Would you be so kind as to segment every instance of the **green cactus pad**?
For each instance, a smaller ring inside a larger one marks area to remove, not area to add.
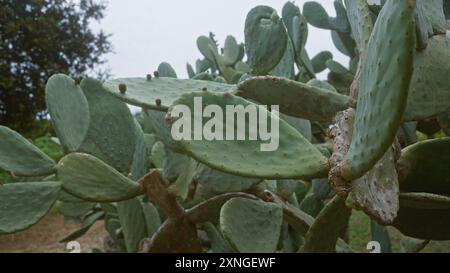
[[[278,240],[280,235],[283,218],[282,208],[277,205],[272,203],[266,203],[262,201],[246,199],[247,198],[233,198],[223,205],[220,214],[220,228],[222,233],[225,238],[235,249],[241,253],[272,253],[276,251]]]
[[[0,169],[11,172],[15,175],[22,176],[39,176],[48,175],[54,173],[55,162],[35,146],[29,141],[16,132],[4,126],[0,126]]]
[[[188,76],[189,78],[193,78],[196,74],[194,70],[194,69],[191,64],[187,63],[186,65]]]
[[[199,74],[204,72],[211,68],[212,69],[214,65],[213,62],[209,61],[209,60],[205,58],[201,60],[199,59],[198,59],[195,64],[196,68],[196,73]]]
[[[323,6],[316,2],[310,1],[312,2],[305,2],[303,9],[303,13],[306,18],[310,24],[318,28],[334,30],[340,32],[348,32],[350,28],[345,8],[341,1],[334,1],[334,5],[336,12],[336,17],[334,18],[329,16]]]
[[[371,237],[372,241],[375,241],[380,243],[381,249],[381,253],[391,253],[391,243],[388,231],[386,226],[383,226],[372,220],[370,223],[371,231]]]
[[[430,240],[450,240],[450,209],[420,209],[404,205],[402,200],[400,200],[400,208],[398,215],[393,224],[393,225],[405,235],[419,239]]]
[[[371,33],[373,29],[373,21],[371,16],[371,12],[368,5],[366,0],[345,0],[345,3],[347,15],[351,27],[352,33],[358,47],[359,52],[363,52],[370,38]]]
[[[428,244],[431,241],[427,240],[423,240],[410,237],[402,235],[400,245],[402,254],[403,253],[417,253],[424,249]]]
[[[333,58],[333,56],[331,52],[327,51],[322,51],[312,58],[311,62],[315,73],[319,73],[323,71],[327,68],[326,62],[331,59]]]
[[[409,86],[413,69],[413,55],[415,48],[414,6],[410,0],[388,0],[381,11],[368,44],[366,58],[362,67],[353,137],[348,153],[343,163],[342,175],[348,182],[360,177],[374,166],[377,161],[383,156],[392,143],[401,122],[407,99]]]
[[[220,233],[218,229],[211,223],[207,222],[209,223],[205,223],[200,227],[207,233],[209,240],[210,238],[211,246],[211,252],[214,253],[231,253],[235,252],[229,244],[223,237]]]
[[[447,29],[447,24],[443,9],[444,3],[443,5],[443,0],[423,0],[422,3],[426,16],[431,24],[433,29],[434,34],[445,34]]]
[[[247,15],[245,23],[245,46],[249,64],[256,75],[265,74],[273,69],[283,57],[286,48],[287,40],[287,32],[282,20],[273,8],[266,6],[257,6],[251,10]]]
[[[264,76],[262,77],[254,77],[247,80],[238,85],[238,91],[236,91],[236,95],[249,99],[254,100],[262,104],[269,105],[280,105],[280,112],[288,115],[316,121],[331,121],[337,112],[344,110],[349,107],[350,98],[331,91],[307,85],[302,83],[281,78]]]
[[[444,9],[445,18],[448,20],[450,20],[450,2],[448,0],[444,0],[444,7],[443,11]]]
[[[312,180],[312,188],[313,194],[317,199],[321,200],[325,200],[330,198],[334,196],[335,192],[334,191],[331,187],[327,178],[324,178],[320,179],[316,179]]]
[[[165,154],[163,162],[162,171],[162,175],[169,183],[173,183],[179,176],[183,171],[185,168],[185,166],[190,165],[189,161],[191,160],[188,156],[171,151],[173,150],[168,149],[166,145],[165,146]]]
[[[440,240],[450,240],[450,209],[445,209],[445,205],[447,198],[438,198],[441,200],[431,202],[430,199],[437,199],[431,194],[444,195],[450,195],[450,190],[449,169],[445,163],[449,160],[450,138],[443,138],[418,142],[404,149],[398,163],[400,183],[400,190],[405,193],[400,200],[400,209],[397,217],[393,225],[401,231],[405,235],[421,239]],[[420,195],[421,202],[416,201]],[[412,197],[416,200],[415,202],[411,203]]]
[[[282,19],[285,25],[289,35],[288,43],[292,43],[296,56],[296,60],[300,61],[302,50],[303,52],[307,41],[308,35],[308,24],[306,18],[301,14],[300,10],[294,3],[290,2],[285,2],[287,3],[283,6],[282,13]]]
[[[141,190],[138,184],[130,180],[111,167],[106,164],[97,158],[87,154],[75,153],[71,153],[63,158],[57,165],[57,174],[58,180],[62,182],[63,189],[72,194],[87,201],[102,202],[112,202],[130,199],[140,194]]]
[[[204,57],[212,63],[215,63],[215,58],[218,54],[218,51],[217,46],[213,40],[212,41],[210,37],[204,36],[200,36],[197,40],[197,47]],[[196,72],[199,73],[199,71]]]
[[[62,190],[59,192],[58,201],[70,203],[82,203],[86,202],[86,201],[75,196],[63,190]]]
[[[446,164],[450,159],[450,138],[439,139],[422,141],[403,149],[402,154],[398,162],[400,191],[403,192],[423,192],[446,195],[450,195],[450,169]]]
[[[47,82],[45,90],[46,100],[49,113],[56,133],[62,146],[66,152],[73,152],[80,146],[88,131],[90,121],[89,108],[88,103],[79,85],[71,78],[62,74],[54,74]]]
[[[138,139],[135,120],[126,104],[110,95],[105,89],[100,81],[88,78],[81,81],[81,86],[89,104],[90,116],[91,114],[89,130],[84,141],[77,152],[83,152],[91,154],[123,173],[128,173],[133,163],[136,144]]]
[[[144,212],[141,202],[138,198],[133,198],[126,201],[118,202],[117,207],[119,219],[124,236],[125,245],[128,253],[133,253],[138,251],[140,241],[144,238],[148,237],[147,229]]]
[[[446,136],[449,136],[450,134],[450,112],[449,110],[437,116],[437,118],[436,118],[439,124],[439,125]]]
[[[174,195],[178,196],[181,200],[185,200],[188,196],[189,192],[189,188],[194,177],[196,168],[198,163],[191,158],[186,157],[183,161],[179,166],[179,171],[177,175],[172,184],[168,187],[168,191]],[[166,161],[169,154],[170,153],[166,152]]]
[[[300,133],[309,141],[311,142],[312,138],[312,134],[311,123],[309,120],[293,117],[286,115],[280,113],[280,118],[287,122],[290,125],[296,129]]]
[[[235,64],[239,60],[240,54],[240,48],[236,40],[233,36],[230,35],[226,37],[224,46],[223,55],[224,64],[227,66],[231,66]]]
[[[157,70],[159,75],[157,76],[162,77],[177,78],[177,75],[175,71],[172,66],[169,63],[163,62],[158,66]]]
[[[165,150],[164,145],[161,141],[157,141],[153,146],[152,148],[151,155],[151,163],[157,168],[163,168],[163,164],[165,155]]]
[[[391,147],[380,160],[375,164],[373,168],[362,177],[353,181],[352,182],[350,196],[353,200],[356,207],[362,210],[378,222],[384,224],[388,224],[392,223],[396,216],[399,208],[398,193],[399,195],[399,186],[396,169],[394,152]]]
[[[284,77],[290,79],[294,79],[295,77],[295,70],[294,66],[295,62],[295,54],[294,49],[292,43],[288,40],[286,49],[284,54],[282,58],[275,68],[269,73],[270,75]]]
[[[219,223],[220,214],[222,206],[229,200],[233,198],[257,199],[255,196],[241,192],[231,192],[228,193],[217,195],[198,204],[187,210],[185,215],[188,220],[193,223],[199,224],[207,222]]]
[[[96,203],[92,202],[78,202],[74,203],[68,202],[58,202],[58,211],[65,216],[72,217],[77,218],[75,217],[80,217],[84,215],[88,212],[95,207]]]
[[[133,162],[130,169],[130,173],[129,177],[135,181],[139,180],[142,177],[148,172],[149,160],[147,146],[145,140],[145,136],[140,126],[136,120],[135,125],[136,129],[136,144],[134,153],[133,158]]]
[[[56,200],[60,190],[61,184],[57,182],[34,182],[32,183],[13,183],[2,185],[0,185],[0,234],[14,233],[25,229],[38,222],[50,209]]]
[[[441,195],[426,193],[401,193],[399,198],[403,206],[411,208],[428,209],[450,209],[450,197]]]
[[[59,243],[66,243],[77,239],[84,235],[95,223],[97,221],[101,219],[106,215],[103,211],[98,211],[90,214],[86,216],[83,220],[81,227],[59,241]]]
[[[300,182],[297,180],[289,179],[287,180],[277,180],[276,183],[276,194],[286,200],[290,197],[295,193]]]
[[[234,135],[233,140],[216,140],[212,141],[204,140],[188,140],[182,139],[178,142],[180,147],[186,154],[207,165],[218,170],[232,174],[246,177],[276,179],[285,179],[296,178],[305,179],[323,176],[328,168],[327,159],[322,156],[318,150],[293,128],[285,122],[277,118],[273,113],[268,113],[262,106],[258,109],[267,116],[271,116],[279,121],[279,145],[274,151],[262,151],[267,147],[260,146],[269,141],[262,141],[257,135],[257,140],[249,140],[248,129],[245,129],[245,140],[236,141],[237,124],[229,119],[230,124],[234,124]],[[204,105],[215,104],[224,112],[226,107],[239,105],[245,107],[255,105],[243,99],[228,93],[220,94],[209,92],[196,92],[182,96],[172,105],[167,114],[171,123],[176,123],[176,116],[171,114],[176,105],[188,106],[191,111],[191,118],[192,124],[202,124],[210,121],[201,119],[201,117],[194,118],[194,98],[201,98]],[[226,113],[220,119],[214,118],[209,119],[220,126],[226,131]],[[191,139],[196,139],[192,131]],[[248,128],[249,121],[244,125]],[[226,139],[225,133],[221,139]],[[181,117],[185,120],[190,117]]]
[[[429,37],[433,36],[433,31],[432,26],[427,17],[425,13],[425,9],[423,5],[424,0],[417,0],[416,3],[416,12],[415,16],[416,26],[417,45],[416,47],[418,51],[420,51],[426,48],[428,44]]]
[[[345,200],[339,196],[337,194],[324,208],[317,217],[305,237],[305,244],[302,250],[307,253],[328,253],[335,252],[338,239],[343,229],[347,226],[351,213],[351,209],[347,208],[345,204]]]
[[[315,27],[325,29],[331,29],[331,27],[328,14],[321,4],[312,1],[310,2],[305,2],[303,8],[303,12],[309,23]]]
[[[194,203],[205,200],[214,196],[225,193],[232,192],[238,192],[247,190],[261,181],[260,179],[255,179],[242,177],[229,174],[221,172],[217,170],[211,168],[203,164],[199,164],[195,172],[195,176],[194,178],[197,184],[193,199]]]
[[[322,89],[328,90],[334,92],[338,92],[335,87],[326,81],[316,80],[318,79],[312,79],[305,84]]]
[[[161,224],[161,218],[158,211],[157,207],[150,202],[141,202],[142,207],[144,215],[145,223],[146,223],[147,235],[148,237],[152,237],[152,236],[157,230]]]
[[[335,31],[331,31],[331,36],[333,43],[338,50],[339,51],[343,54],[353,59],[356,55],[355,51],[356,45],[355,41],[353,39],[349,34],[351,33],[339,33]]]
[[[411,82],[407,105],[403,118],[405,121],[420,120],[431,117],[446,111],[450,106],[450,61],[450,40],[440,34],[429,39],[427,48],[420,52],[416,53],[415,59],[413,76]]]
[[[197,91],[201,91],[205,89],[212,92],[228,92],[235,89],[234,85],[198,80],[185,80],[169,78],[163,78],[155,78],[149,81],[145,78],[125,78],[108,81],[105,84],[106,89],[118,98],[127,103],[140,107],[162,111],[166,111],[169,106],[182,94]],[[127,86],[127,92],[122,95],[117,88],[120,83],[125,83]],[[159,107],[156,103],[157,98],[161,100],[161,104]]]
[[[417,122],[406,122],[401,125],[401,127],[397,133],[397,137],[402,147],[405,147],[413,144],[417,142],[417,136],[416,132]]]
[[[145,118],[144,123],[149,127],[153,128],[155,137],[162,142],[163,142],[166,147],[176,152],[179,152],[178,143],[172,138],[171,131],[171,125],[166,123],[165,118],[166,113],[154,110],[148,109],[150,110],[143,110],[143,115]]]
[[[194,76],[191,80],[208,81],[214,81],[214,79],[212,75],[210,73],[206,72],[201,72],[203,73],[200,73]],[[159,110],[161,110],[160,108]]]
[[[300,204],[299,208],[304,212],[312,216],[312,217],[316,217],[320,212],[323,209],[324,205],[323,201],[318,198],[314,193],[309,193],[302,201]]]

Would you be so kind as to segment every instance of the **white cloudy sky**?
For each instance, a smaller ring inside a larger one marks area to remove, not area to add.
[[[101,27],[105,31],[113,34],[111,39],[115,53],[107,56],[113,77],[143,76],[155,70],[160,62],[165,61],[170,63],[176,70],[180,77],[186,77],[186,62],[194,63],[201,56],[196,46],[196,40],[199,35],[206,35],[211,31],[215,33],[218,41],[222,43],[227,35],[231,34],[237,38],[238,42],[244,41],[244,23],[247,12],[256,5],[267,5],[273,7],[281,14],[281,9],[285,2],[280,0],[126,0],[109,0],[105,18],[95,28]],[[310,57],[323,50],[330,50],[338,61],[347,66],[347,58],[335,50],[330,37],[330,32],[310,27],[307,48]],[[332,0],[315,0],[322,4],[330,15],[335,15]],[[302,9],[304,0],[294,2]]]

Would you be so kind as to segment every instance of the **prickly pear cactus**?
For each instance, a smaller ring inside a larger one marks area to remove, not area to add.
[[[418,252],[432,240],[450,240],[450,182],[449,178],[450,132],[450,76],[449,0],[385,0],[377,4],[364,0],[337,1],[333,2],[337,15],[333,17],[317,2],[306,2],[302,8],[288,1],[279,12],[269,6],[257,6],[248,13],[244,28],[245,44],[228,35],[221,46],[213,33],[198,37],[197,44],[201,56],[193,65],[187,64],[188,79],[181,79],[170,64],[163,62],[150,74],[101,82],[87,77],[80,82],[60,73],[52,76],[46,85],[46,100],[58,142],[66,155],[57,163],[19,134],[0,125],[0,168],[25,182],[0,184],[0,235],[19,232],[35,224],[55,206],[66,217],[80,220],[81,228],[61,239],[65,243],[83,236],[97,221],[103,221],[108,234],[105,252],[355,252],[347,238],[352,211],[360,210],[370,217],[372,239],[380,242],[382,252]],[[336,63],[330,49],[310,58],[306,48],[309,25],[328,30],[337,50],[349,57],[349,64]],[[258,138],[256,133],[271,128],[277,144],[274,149],[267,147],[269,138]],[[392,228],[402,232],[400,249],[390,240]],[[244,124],[230,124],[226,112],[231,106],[235,111],[229,117],[241,116]],[[128,104],[143,109],[134,115],[130,112]],[[224,129],[233,131],[229,136],[222,135]],[[253,109],[264,118],[252,116]],[[418,131],[426,132],[426,141]]]

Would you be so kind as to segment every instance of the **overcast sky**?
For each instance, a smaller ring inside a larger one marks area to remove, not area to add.
[[[111,39],[115,53],[107,56],[109,66],[113,77],[143,76],[155,70],[160,62],[166,61],[174,67],[179,77],[187,77],[186,62],[193,64],[201,55],[196,46],[196,38],[201,35],[207,35],[210,31],[216,34],[216,39],[222,44],[226,36],[230,34],[236,37],[239,42],[243,42],[244,24],[246,15],[250,9],[258,5],[267,5],[276,9],[280,15],[285,1],[275,0],[139,0],[109,0],[105,18],[95,28],[101,27],[105,31],[113,34]],[[329,50],[334,54],[334,59],[345,65],[348,63],[347,58],[335,50],[331,40],[330,31],[317,29],[310,26],[308,39],[306,47],[311,57],[323,50]],[[322,4],[331,16],[335,16],[332,0],[315,0]],[[304,1],[298,0],[294,2],[302,9]]]

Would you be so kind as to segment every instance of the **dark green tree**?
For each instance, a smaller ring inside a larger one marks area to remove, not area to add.
[[[105,61],[103,55],[112,51],[111,45],[108,39],[110,35],[100,31],[96,32],[91,29],[90,22],[99,21],[104,17],[105,3],[92,0],[71,1],[63,0],[0,0],[0,124],[7,126],[28,136],[32,136],[39,120],[44,120],[47,114],[44,96],[46,80],[53,74],[59,72],[74,76],[83,76],[87,75],[102,77],[106,73],[101,68]]]

